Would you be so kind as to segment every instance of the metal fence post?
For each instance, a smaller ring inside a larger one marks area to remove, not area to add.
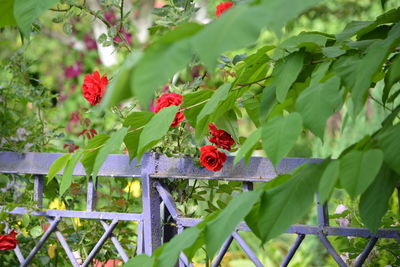
[[[35,201],[38,203],[36,204],[37,208],[42,209],[43,207],[43,202],[44,184],[44,180],[42,175],[35,175],[34,178],[34,201]]]
[[[150,175],[154,173],[156,169],[157,160],[152,154],[144,156],[141,163],[142,165],[142,191],[143,219],[144,227],[143,231],[144,235],[144,250],[145,254],[150,255],[161,245],[161,227],[160,204],[160,198],[159,194],[154,185],[154,181]]]

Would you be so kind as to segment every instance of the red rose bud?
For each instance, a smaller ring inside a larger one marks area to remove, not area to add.
[[[217,171],[221,170],[225,161],[226,161],[227,157],[225,153],[221,152],[211,145],[206,145],[200,148],[200,150],[201,155],[200,156],[200,164],[208,169],[208,170]]]
[[[17,244],[18,244],[18,240],[16,240],[17,232],[16,233],[13,229],[8,235],[0,235],[0,250],[8,250],[15,249]]]
[[[108,83],[108,80],[105,74],[101,78],[100,75],[96,70],[92,75],[88,74],[85,76],[83,85],[82,86],[82,91],[83,95],[90,105],[95,105],[99,103],[100,103]]]
[[[209,138],[209,140],[210,142],[215,144],[217,147],[228,150],[229,151],[231,150],[231,146],[233,146],[235,142],[232,138],[230,134],[225,131],[221,129],[217,129],[215,125],[211,123],[209,125],[209,130],[211,135],[213,136]]]
[[[175,93],[167,93],[162,95],[157,99],[155,107],[155,113],[158,113],[161,109],[174,105],[178,106],[182,104],[182,95]],[[179,123],[183,121],[185,117],[183,112],[177,112],[173,122],[172,121],[171,127],[175,127],[179,125]]]
[[[76,150],[79,149],[79,146],[77,146],[74,144],[65,144],[64,147],[65,148],[63,149],[68,148],[68,152],[71,153],[72,153]]]
[[[222,15],[222,13],[223,13],[229,9],[232,8],[232,7],[234,3],[232,2],[224,2],[226,3],[221,3],[216,6],[216,11],[215,13],[217,17],[218,15],[218,17]]]

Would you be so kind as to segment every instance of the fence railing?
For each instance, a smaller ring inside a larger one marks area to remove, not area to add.
[[[179,234],[186,228],[197,224],[202,220],[185,217],[180,213],[170,192],[163,184],[163,179],[196,179],[234,181],[241,181],[243,185],[243,191],[252,190],[254,182],[268,182],[279,174],[285,174],[307,162],[312,163],[321,161],[317,159],[289,158],[283,160],[276,170],[266,158],[252,157],[246,167],[242,162],[233,167],[233,157],[229,157],[222,170],[218,172],[209,171],[203,168],[197,168],[189,158],[169,158],[163,155],[148,153],[143,156],[140,164],[134,160],[130,164],[128,155],[109,155],[98,174],[101,177],[136,177],[141,179],[143,208],[141,213],[96,212],[96,185],[89,179],[87,187],[86,211],[43,209],[44,178],[53,162],[63,154],[57,153],[27,153],[22,155],[11,152],[0,152],[0,173],[7,173],[30,174],[34,175],[34,198],[40,211],[30,211],[22,207],[18,207],[8,213],[19,215],[27,213],[34,216],[41,216],[47,219],[50,225],[27,256],[22,255],[21,250],[18,246],[15,250],[16,255],[22,266],[27,266],[49,238],[53,232],[68,256],[72,266],[88,266],[106,241],[110,239],[124,262],[128,262],[128,256],[113,232],[120,221],[134,221],[138,222],[137,254],[145,253],[149,255],[164,242],[170,240],[175,234]],[[355,266],[361,266],[368,256],[380,238],[391,238],[400,243],[400,232],[395,229],[381,229],[376,233],[372,233],[365,228],[343,227],[330,227],[327,206],[319,203],[317,198],[318,225],[291,225],[285,233],[296,234],[297,238],[285,258],[281,266],[287,266],[307,235],[316,235],[339,266],[347,266],[326,236],[347,236],[367,238],[369,241],[363,251],[356,259]],[[105,231],[82,264],[78,264],[64,236],[57,228],[58,224],[65,218],[75,218],[99,220]],[[214,260],[212,266],[218,266],[221,262],[231,243],[235,240],[256,266],[264,266],[240,234],[241,231],[250,231],[244,222],[239,224],[234,232],[224,243],[220,251]],[[79,162],[73,173],[74,176],[86,176],[83,166]],[[179,266],[193,266],[182,252],[179,259]],[[161,224],[162,219],[171,220],[176,227]],[[164,211],[162,215],[160,205],[164,206]]]

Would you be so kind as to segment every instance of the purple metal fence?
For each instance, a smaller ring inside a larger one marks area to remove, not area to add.
[[[142,196],[143,210],[141,214],[131,213],[101,212],[95,211],[96,203],[96,187],[90,178],[88,183],[86,211],[60,210],[51,210],[29,211],[24,208],[18,207],[8,213],[19,215],[29,212],[33,215],[45,217],[49,221],[50,226],[27,256],[23,256],[19,247],[14,250],[22,266],[27,266],[53,232],[56,236],[73,266],[88,266],[92,261],[107,239],[111,240],[124,262],[128,260],[125,250],[114,235],[113,231],[120,221],[138,221],[138,231],[137,254],[145,253],[149,255],[165,241],[169,240],[174,234],[178,234],[186,228],[197,224],[202,220],[184,217],[179,211],[171,194],[161,181],[166,178],[179,179],[196,179],[234,181],[243,181],[243,191],[252,190],[254,182],[268,182],[279,174],[284,174],[307,162],[320,162],[319,159],[288,158],[283,160],[275,170],[270,162],[265,158],[253,157],[246,167],[241,163],[233,167],[233,157],[229,157],[223,169],[219,172],[213,172],[195,167],[189,158],[169,158],[163,155],[149,153],[144,155],[140,165],[135,160],[130,163],[128,155],[109,155],[100,171],[98,176],[131,177],[141,178],[142,184]],[[281,266],[287,266],[307,235],[316,235],[339,266],[347,266],[328,240],[326,236],[348,236],[368,238],[369,242],[356,261],[355,266],[361,266],[377,242],[381,238],[391,238],[400,243],[400,231],[393,229],[380,229],[375,235],[364,228],[342,227],[330,227],[327,206],[319,203],[317,198],[318,225],[292,225],[285,233],[297,234],[297,239],[289,251]],[[37,202],[37,208],[42,209],[42,203],[44,187],[43,175],[46,175],[52,163],[63,154],[57,153],[27,153],[22,155],[11,152],[0,152],[0,173],[34,174],[34,198]],[[61,232],[57,228],[58,224],[65,218],[75,218],[99,220],[104,228],[104,233],[83,263],[79,265]],[[241,236],[240,231],[250,231],[245,223],[240,223],[230,237],[225,241],[219,253],[214,260],[212,266],[218,266],[234,239],[256,266],[264,266]],[[179,266],[193,266],[182,252],[179,261]],[[79,162],[72,175],[81,176],[85,175],[83,167]],[[177,226],[174,230],[169,226],[162,226],[161,221],[168,218]],[[162,215],[160,205],[165,208]]]

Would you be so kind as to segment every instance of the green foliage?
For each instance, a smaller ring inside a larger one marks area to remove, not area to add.
[[[300,143],[308,145],[316,139],[328,148],[333,136],[342,136],[347,141],[339,153],[327,152],[328,158],[323,163],[307,166],[293,174],[279,176],[257,191],[233,196],[238,185],[208,183],[205,188],[184,182],[173,187],[183,204],[189,198],[197,209],[204,204],[207,212],[215,212],[196,227],[187,230],[162,247],[151,257],[143,255],[131,260],[128,266],[173,266],[182,250],[191,259],[204,246],[211,257],[244,217],[255,234],[264,242],[281,234],[291,224],[303,218],[318,191],[322,202],[328,201],[337,188],[344,188],[355,201],[361,195],[359,207],[361,219],[357,226],[365,225],[375,232],[381,225],[392,226],[395,216],[390,215],[391,196],[400,176],[399,107],[399,80],[400,8],[390,10],[373,21],[352,21],[341,33],[334,35],[322,32],[302,32],[277,44],[265,29],[271,29],[279,34],[282,27],[309,8],[314,8],[294,23],[301,23],[306,17],[325,14],[325,6],[313,7],[317,0],[291,1],[289,9],[286,2],[276,0],[242,1],[209,24],[203,25],[187,22],[196,10],[192,2],[176,0],[154,12],[158,19],[150,30],[150,45],[142,52],[119,56],[127,60],[117,71],[107,70],[111,82],[102,101],[103,107],[117,104],[134,96],[142,104],[126,108],[113,108],[119,119],[111,119],[102,113],[97,120],[106,132],[115,131],[115,124],[124,126],[110,135],[100,134],[89,140],[80,152],[65,155],[55,161],[48,174],[50,186],[56,183],[54,176],[64,168],[59,194],[63,196],[73,181],[86,178],[71,178],[79,157],[87,174],[95,177],[108,155],[125,144],[131,159],[140,159],[146,151],[150,150],[171,156],[186,155],[198,160],[198,147],[204,144],[209,123],[214,123],[234,137],[238,149],[234,162],[247,161],[255,150],[262,148],[275,167],[286,156],[296,155]],[[35,81],[56,87],[54,82],[31,76],[32,68],[19,56],[6,65],[12,77],[5,75],[2,80],[10,81],[0,85],[1,103],[0,117],[3,123],[1,145],[7,149],[20,150],[10,137],[17,134],[15,126],[22,122],[31,126],[29,130],[41,127],[33,135],[43,137],[50,134],[40,115],[38,120],[31,119],[31,109],[40,111],[52,96],[45,93],[46,86],[32,86]],[[25,37],[29,36],[33,27],[39,32],[36,22],[40,15],[57,1],[0,1],[0,7],[10,11],[0,18],[0,27],[17,24]],[[155,114],[139,110],[148,108],[155,91],[168,84],[169,90],[183,95],[183,105],[168,107]],[[56,18],[44,18],[58,23],[67,35],[73,35],[80,27],[70,21],[78,12],[102,20],[101,12],[90,12],[84,4],[78,7],[70,7]],[[370,120],[371,106],[381,105],[378,111],[384,119],[382,126],[375,129],[361,129],[360,137],[346,136],[346,127],[353,127],[357,113]],[[118,46],[113,40],[119,27],[128,28],[123,10],[116,1],[101,1],[121,10],[120,25],[111,25],[99,38],[99,43]],[[182,110],[187,118],[177,127],[170,127],[176,113]],[[92,118],[105,111],[92,107],[84,112]],[[24,111],[19,117],[9,110],[13,105]],[[330,122],[331,115],[342,117],[337,126]],[[62,83],[80,84],[83,78],[79,77]],[[238,118],[241,125],[250,125],[250,130],[238,128]],[[46,140],[37,143],[35,149],[45,147]],[[21,219],[24,226],[33,224],[25,217]],[[114,202],[116,190],[112,189],[109,198]],[[75,195],[65,200],[68,205],[76,199]],[[189,207],[182,205],[186,214],[192,214]],[[253,123],[241,115],[244,109]],[[116,188],[125,187],[127,182],[123,180]],[[141,48],[136,43],[131,46],[138,52]],[[214,193],[223,194],[226,198],[216,198]],[[81,241],[76,237],[70,239],[81,245]],[[83,109],[80,102],[74,108]],[[289,32],[292,25],[288,25],[285,34]],[[85,73],[90,71],[85,62]],[[2,177],[3,184],[10,180]],[[333,154],[340,155],[335,161]],[[32,236],[41,236],[33,231]],[[10,102],[11,97],[19,100]],[[167,34],[156,38],[162,32]],[[223,64],[218,65],[218,57]]]
[[[140,134],[141,136],[143,126],[147,124],[153,116],[155,114],[151,112],[133,112],[125,119],[124,123],[124,127],[131,127],[132,131],[128,132],[124,140],[125,145],[127,148],[129,153],[130,159],[131,160],[136,157],[138,149]]]
[[[47,177],[47,184],[49,184],[54,177],[66,166],[68,162],[71,158],[72,154],[68,153],[69,154],[65,154],[56,159],[52,164],[48,172]]]
[[[93,168],[92,173],[88,174],[88,175],[92,176],[94,184],[96,182],[96,178],[99,171],[104,162],[110,153],[116,149],[118,149],[119,150],[122,144],[124,139],[128,132],[128,129],[123,127],[116,131],[104,144],[99,150],[93,165]]]
[[[31,31],[31,25],[42,13],[50,8],[61,0],[43,0],[39,1],[33,0],[15,0],[14,7],[14,15],[16,22],[22,33],[26,38],[29,38]]]
[[[298,76],[303,67],[304,61],[304,52],[295,52],[284,58],[279,61],[276,65],[272,74],[273,84],[276,88],[276,98],[279,102],[283,102],[285,99],[288,91],[291,86]]]
[[[210,90],[200,90],[195,92],[184,95],[183,100],[182,107],[185,109],[184,112],[185,117],[188,121],[190,125],[196,125],[198,115],[203,108],[206,103],[203,101],[208,101],[208,100],[214,92]],[[186,109],[195,105],[198,105],[194,107],[189,109]]]
[[[60,190],[59,195],[62,196],[70,186],[72,184],[73,178],[73,172],[79,160],[82,155],[82,152],[77,152],[79,153],[75,153],[68,162],[64,169],[63,175],[60,184]]]
[[[187,65],[192,57],[192,50],[190,38],[203,28],[201,25],[190,23],[184,25],[180,25],[176,30],[169,33],[162,37],[155,43],[147,49],[136,65],[131,75],[131,88],[132,94],[138,98],[145,107],[147,107],[155,89],[162,86],[164,82],[168,80],[172,75]],[[111,93],[116,94],[116,92]]]
[[[16,22],[13,14],[14,6],[14,1],[16,0],[1,0],[0,3],[0,10],[3,10],[2,15],[0,19],[0,27],[15,25],[16,25]]]
[[[326,168],[321,178],[319,186],[319,192],[318,190],[320,201],[321,203],[325,203],[330,197],[333,190],[339,178],[339,175],[340,165],[339,161],[331,161],[327,167]]]
[[[296,109],[302,116],[304,126],[311,130],[315,134],[322,139],[323,138],[327,120],[332,114],[338,110],[341,105],[340,84],[340,79],[337,77],[332,77],[323,83],[319,83],[311,86],[303,91],[296,102]]]
[[[229,93],[231,86],[230,84],[224,84],[211,96],[209,100],[204,106],[201,110],[196,119],[196,137],[199,141],[205,134],[207,132],[209,123],[213,122],[213,119],[217,114],[216,110],[221,103],[228,98]]]
[[[261,135],[263,147],[274,166],[277,166],[280,161],[286,156],[293,147],[302,130],[302,120],[301,116],[297,113],[292,113],[286,117],[279,116],[274,117],[264,123],[261,129]]]
[[[364,151],[360,151],[354,150],[340,158],[340,170],[339,175],[340,179],[340,183],[346,190],[352,198],[354,198],[359,195],[363,193],[374,180],[381,166],[383,159],[383,154],[381,150],[375,149]]]
[[[383,165],[380,171],[375,179],[368,188],[361,196],[359,205],[360,215],[362,219],[365,224],[371,231],[375,233],[378,229],[381,224],[382,217],[384,216],[388,208],[388,202],[394,190],[394,188],[399,180],[399,176],[395,173],[389,168],[387,166]]]
[[[131,91],[141,102],[145,106],[147,106],[155,89],[161,86],[175,73],[187,65],[194,54],[197,54],[202,62],[208,67],[209,71],[213,71],[217,63],[216,58],[223,52],[243,47],[249,45],[257,39],[260,33],[261,29],[267,27],[277,31],[287,22],[294,18],[308,7],[320,1],[316,0],[311,0],[303,1],[297,0],[292,2],[290,10],[282,1],[261,1],[256,4],[245,3],[234,8],[206,27],[192,23],[181,25],[161,38],[146,50],[144,54],[133,69],[131,77]],[[118,94],[114,91],[109,94]],[[169,59],[174,57],[174,61]]]
[[[85,169],[85,171],[87,175],[92,175],[94,166],[99,150],[110,137],[107,135],[103,134],[99,134],[89,141],[86,147],[86,151],[84,151],[83,156],[81,159],[81,162]]]
[[[148,149],[152,147],[159,142],[162,137],[166,134],[169,128],[175,117],[175,114],[178,112],[179,108],[178,106],[172,106],[161,109],[162,110],[153,116],[143,129],[140,135],[137,155],[138,160],[140,160],[142,156]]]
[[[279,235],[287,229],[292,224],[304,216],[313,202],[318,186],[319,180],[326,167],[326,162],[312,165],[305,168],[287,182],[271,189],[266,191],[262,196],[259,207],[258,216],[254,217],[249,217],[245,220],[256,234],[257,234],[263,243]],[[252,218],[254,220],[248,220]]]
[[[208,255],[211,259],[220,248],[225,240],[232,234],[236,227],[250,211],[250,207],[257,201],[262,191],[250,191],[244,193],[232,200],[229,204],[225,209],[221,211],[217,218],[208,223],[205,228],[205,241]]]
[[[387,129],[380,134],[379,133],[378,140],[379,146],[381,147],[384,153],[384,161],[395,171],[399,174],[400,174],[400,156],[398,152],[400,151],[400,138],[399,140],[400,132],[400,124],[398,124]]]
[[[254,149],[258,142],[261,137],[261,129],[258,129],[252,133],[241,146],[236,155],[234,160],[234,164],[237,164],[240,160],[244,158],[244,162],[247,163],[251,156]]]

